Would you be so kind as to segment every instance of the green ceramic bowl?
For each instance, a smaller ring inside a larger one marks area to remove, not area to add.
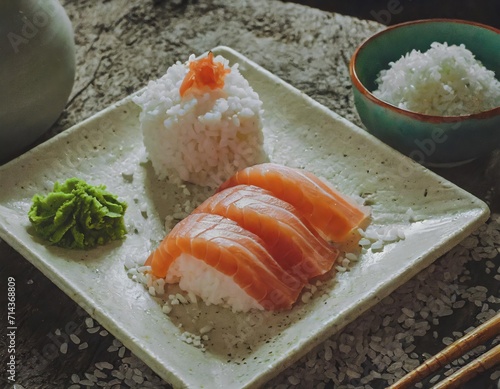
[[[370,92],[377,88],[375,81],[380,71],[388,68],[391,61],[397,61],[402,56],[414,49],[424,52],[428,50],[432,42],[446,42],[450,45],[455,44],[464,44],[485,67],[495,72],[497,80],[500,76],[500,30],[488,26],[466,21],[445,19],[430,19],[404,23],[392,26],[370,37],[358,47],[350,61],[350,75],[352,80],[355,105],[361,120],[368,131],[389,145],[421,163],[431,165],[454,165],[467,162],[487,154],[500,146],[500,107],[476,114],[460,116],[435,116],[416,113],[402,109],[378,99]]]

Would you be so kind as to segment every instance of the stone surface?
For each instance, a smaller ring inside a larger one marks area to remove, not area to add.
[[[146,85],[148,80],[161,76],[171,64],[178,60],[185,61],[192,52],[198,55],[218,45],[228,46],[240,52],[333,110],[343,111],[348,119],[356,121],[350,95],[350,84],[347,64],[356,46],[370,34],[382,28],[379,24],[340,15],[328,13],[294,4],[286,4],[275,1],[141,1],[112,0],[101,4],[86,0],[77,3],[67,2],[65,6],[74,26],[77,48],[77,78],[73,92],[64,115],[52,131],[46,134],[45,138],[86,118],[107,106]]]

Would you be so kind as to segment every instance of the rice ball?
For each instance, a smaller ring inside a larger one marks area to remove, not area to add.
[[[246,167],[266,161],[266,157],[264,149],[262,101],[239,71],[237,63],[230,67],[228,60],[219,55],[214,58],[212,52],[200,58],[191,55],[186,63],[177,62],[158,80],[150,81],[146,88],[132,99],[142,108],[139,119],[147,155],[159,179],[166,179],[175,183],[189,182],[199,185],[215,188],[236,172]]]

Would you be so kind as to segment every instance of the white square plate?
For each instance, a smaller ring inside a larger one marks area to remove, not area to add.
[[[373,229],[396,226],[404,232],[406,239],[386,245],[383,250],[364,253],[350,271],[338,274],[332,282],[326,282],[307,304],[300,302],[289,312],[234,314],[224,308],[186,305],[177,306],[168,316],[162,312],[160,304],[126,274],[125,264],[131,260],[142,261],[164,236],[164,218],[195,195],[210,195],[206,190],[188,184],[186,191],[157,180],[149,163],[142,162],[144,152],[138,119],[139,109],[129,97],[59,135],[0,168],[0,236],[24,256],[162,377],[176,387],[203,388],[243,388],[259,386],[278,373],[320,342],[344,326],[450,249],[487,219],[490,211],[483,202],[388,147],[361,129],[329,110],[231,49],[219,46],[212,51],[240,64],[240,70],[263,100],[265,112],[265,142],[272,161],[295,167],[303,167],[329,180],[345,194],[364,197],[373,209]],[[49,246],[34,236],[27,215],[33,194],[50,192],[55,181],[62,181],[75,175],[93,184],[102,184],[130,204],[125,217],[129,232],[125,240],[87,251],[69,250]],[[207,324],[213,327],[203,351],[179,338],[184,330],[197,334]],[[414,217],[411,221],[408,212],[411,207]]]

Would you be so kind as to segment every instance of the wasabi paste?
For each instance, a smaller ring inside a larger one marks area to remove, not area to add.
[[[32,205],[28,213],[29,219],[39,235],[54,245],[67,248],[86,249],[105,244],[110,241],[123,238],[127,231],[125,226],[123,217],[127,207],[126,203],[118,200],[116,196],[106,191],[103,185],[93,186],[78,178],[71,178],[62,184],[56,182],[52,192],[45,197],[36,193],[32,200]]]

